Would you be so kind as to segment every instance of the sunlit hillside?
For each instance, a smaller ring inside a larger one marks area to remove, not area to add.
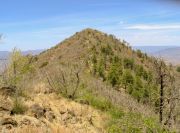
[[[0,107],[1,122],[0,129],[1,132],[32,132],[73,133],[75,132],[80,133],[88,132],[97,133],[102,133],[106,132],[111,133],[119,133],[123,132],[128,133],[132,132],[137,133],[151,132],[155,133],[168,132],[174,132],[178,131],[180,122],[178,101],[179,91],[179,73],[175,67],[166,65],[163,60],[149,56],[139,50],[133,50],[127,41],[117,39],[114,35],[110,35],[93,29],[86,29],[76,33],[55,46],[36,55],[23,55],[18,49],[14,49],[9,59],[9,63],[4,71],[1,75],[0,82],[0,96],[1,100]]]

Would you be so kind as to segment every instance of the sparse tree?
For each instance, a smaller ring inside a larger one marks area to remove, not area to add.
[[[113,86],[118,85],[120,82],[120,77],[121,77],[123,72],[121,71],[123,70],[121,66],[121,64],[118,58],[116,57],[115,56],[111,65],[110,68],[108,75],[108,79],[112,85]]]
[[[159,120],[161,124],[163,120],[163,113],[164,109],[163,111],[164,105],[164,92],[167,85],[166,82],[168,77],[167,68],[167,67],[164,61],[162,60],[164,59],[156,59],[154,62],[155,72],[157,75],[156,74],[157,79],[157,83],[160,85],[159,96]]]
[[[124,67],[125,69],[129,69],[133,70],[134,64],[134,59],[130,59],[126,58],[124,60]]]
[[[166,119],[165,124],[166,126],[167,124],[170,128],[173,124],[174,119],[175,113],[176,104],[179,96],[177,87],[176,83],[177,77],[176,79],[174,71],[171,65],[170,66],[166,65],[163,59],[157,59],[154,63],[156,72],[157,76],[157,81],[160,86],[159,95],[159,120],[162,124],[163,120],[163,118]],[[166,111],[167,110],[169,111]]]
[[[29,56],[23,56],[21,52],[21,51],[16,48],[14,48],[10,56],[10,59],[6,70],[4,71],[6,71],[9,82],[11,85],[16,86],[17,82],[21,80],[23,75],[30,71],[32,71],[33,67],[31,66],[31,62],[32,58]]]
[[[25,91],[25,86],[27,86],[28,79],[25,78],[30,78],[29,75],[30,74],[32,74],[33,70],[33,66],[31,64],[32,60],[32,56],[23,56],[21,53],[21,51],[15,48],[11,53],[11,54],[6,67],[3,72],[0,81],[1,79],[1,87],[4,88],[9,88],[14,91],[16,95],[15,96],[17,97],[22,96]]]
[[[46,76],[45,74],[48,83],[51,88],[58,93],[59,93],[66,97],[71,99],[75,99],[77,95],[78,91],[78,90],[80,87],[81,81],[80,76],[81,68],[76,66],[71,66],[67,65],[66,67],[60,66],[62,67],[57,68],[55,73],[51,72],[51,75],[48,73],[44,71],[42,72],[46,74]]]
[[[167,124],[170,129],[174,124],[175,126],[176,119],[174,118],[178,117],[176,115],[176,111],[177,105],[180,100],[179,95],[180,97],[180,91],[179,93],[180,88],[178,88],[180,85],[178,79],[179,78],[178,75],[177,76],[173,69],[173,66],[170,65],[169,72],[169,90],[167,94],[166,99],[168,104],[167,109],[168,110],[167,113],[167,118],[165,124],[166,126]]]
[[[127,89],[128,85],[132,85],[134,83],[134,79],[133,75],[132,75],[130,70],[126,69],[128,70],[124,70],[122,77],[122,82],[125,87],[125,89]]]
[[[105,75],[105,62],[103,58],[101,58],[99,63],[98,66],[98,74],[103,80],[104,82],[106,78]]]

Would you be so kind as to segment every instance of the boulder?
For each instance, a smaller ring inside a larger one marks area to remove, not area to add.
[[[42,117],[44,117],[46,110],[38,104],[35,104],[31,106],[30,109],[30,110],[34,117],[36,117],[38,119]]]
[[[0,95],[5,96],[13,96],[15,93],[17,88],[15,87],[17,86],[4,86],[6,87],[1,87],[0,90]]]
[[[11,111],[13,107],[12,103],[11,102],[7,100],[2,100],[1,98],[0,107],[0,111]]]
[[[53,112],[51,111],[47,111],[45,114],[46,119],[51,122],[56,118]]]
[[[12,118],[10,117],[6,117],[8,118],[4,118],[0,121],[0,125],[4,126],[5,125],[12,125],[13,127],[17,127],[18,123]]]
[[[0,101],[0,117],[1,117],[6,114],[6,115],[10,115],[11,111],[13,107],[12,103],[10,101],[2,99],[0,99],[1,103]]]
[[[26,118],[24,118],[20,123],[21,126],[26,125],[26,126],[31,125],[31,120],[30,120]]]
[[[79,100],[79,103],[87,105],[89,105],[89,101],[88,100],[84,100],[83,99]]]

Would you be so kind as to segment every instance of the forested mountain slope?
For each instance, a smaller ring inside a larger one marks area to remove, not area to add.
[[[99,31],[91,29],[86,29],[79,32],[50,49],[45,51],[38,55],[34,56],[23,56],[16,50],[12,53],[11,62],[1,79],[1,84],[2,88],[0,91],[3,95],[8,92],[7,96],[12,104],[12,111],[10,108],[12,130],[17,130],[24,116],[29,117],[30,124],[38,120],[34,127],[36,131],[38,123],[44,132],[48,130],[52,133],[55,129],[51,127],[61,123],[62,128],[66,127],[71,132],[85,132],[87,126],[87,132],[107,132],[111,133],[132,132],[170,132],[174,130],[179,121],[178,118],[174,124],[174,119],[171,119],[172,115],[177,118],[178,113],[177,108],[169,108],[170,103],[175,103],[170,99],[169,86],[162,86],[165,89],[163,97],[169,97],[169,101],[165,100],[160,94],[161,87],[161,81],[174,84],[174,82],[170,82],[169,77],[165,76],[162,80],[158,73],[163,72],[173,76],[173,72],[163,61],[150,57],[138,50],[136,51],[131,48],[127,42],[116,39],[113,35],[108,35]],[[75,103],[82,111],[74,108]],[[13,94],[9,93],[8,89],[13,90]],[[59,111],[60,107],[68,109]],[[162,117],[161,124],[159,122],[159,116]],[[65,98],[67,104],[62,104]],[[26,129],[27,124],[21,126]],[[85,111],[86,107],[90,111]],[[15,125],[12,124],[14,121],[16,121]],[[82,114],[84,111],[88,114]],[[10,86],[9,88],[2,86]],[[74,123],[77,119],[78,123]],[[16,115],[18,113],[18,119]],[[7,126],[9,124],[3,124]],[[58,133],[60,131],[56,129]]]

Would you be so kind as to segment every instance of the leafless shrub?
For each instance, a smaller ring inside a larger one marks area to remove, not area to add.
[[[80,75],[81,69],[76,66],[63,65],[56,68],[56,71],[52,72],[51,70],[51,76],[48,72],[44,72],[44,74],[48,83],[50,87],[58,93],[59,93],[66,97],[71,99],[75,99],[79,88],[80,86]]]

